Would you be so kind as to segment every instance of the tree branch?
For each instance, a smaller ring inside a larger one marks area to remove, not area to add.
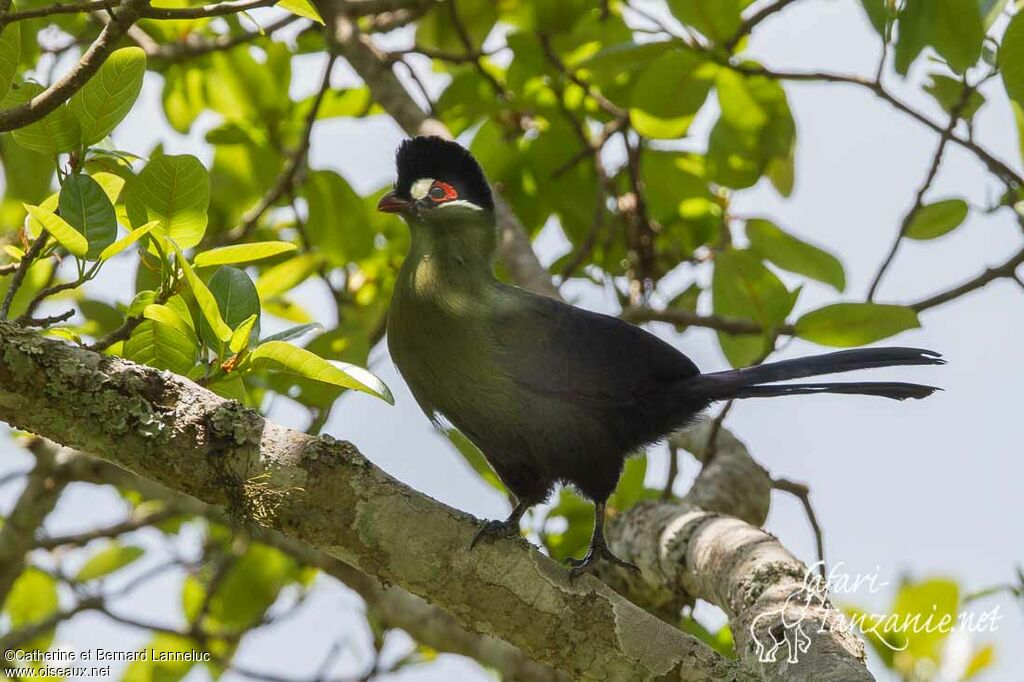
[[[14,507],[0,527],[0,607],[4,603],[13,584],[24,568],[26,555],[33,546],[34,534],[55,506],[67,482],[59,473],[57,464],[53,455],[33,445],[29,447],[36,456],[37,464],[28,476],[26,484]]]
[[[699,641],[669,627],[596,580],[585,578],[570,584],[565,569],[514,539],[467,550],[479,522],[399,483],[366,460],[353,445],[326,437],[317,438],[279,426],[182,378],[44,338],[6,323],[0,323],[0,419],[18,428],[36,432],[76,449],[102,454],[105,459],[209,503],[225,507],[231,516],[285,533],[369,574],[397,584],[447,610],[462,626],[506,640],[532,658],[580,679],[753,679],[736,664],[720,657]]]
[[[737,654],[749,669],[757,671],[764,680],[822,682],[874,679],[867,670],[863,643],[847,627],[842,615],[830,606],[823,584],[773,537],[756,527],[764,522],[769,507],[772,479],[750,456],[743,444],[722,428],[712,444],[707,433],[714,426],[707,425],[672,437],[670,444],[687,449],[706,464],[690,492],[678,503],[642,502],[615,519],[610,530],[613,551],[642,568],[640,578],[619,574],[626,582],[625,593],[677,606],[698,597],[721,607],[729,617]],[[767,661],[764,648],[781,639],[800,643],[799,637],[810,644],[793,660],[782,655]]]
[[[29,124],[40,119],[65,102],[82,87],[94,75],[128,30],[140,17],[141,13],[148,3],[148,0],[125,0],[122,4],[112,11],[110,21],[106,24],[96,39],[72,69],[62,78],[24,104],[0,112],[0,132],[9,131]]]

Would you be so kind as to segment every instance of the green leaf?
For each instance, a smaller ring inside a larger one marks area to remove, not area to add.
[[[268,300],[291,289],[304,281],[317,270],[321,262],[319,256],[312,254],[304,254],[290,259],[266,270],[257,278],[256,287],[262,300]]]
[[[228,329],[228,333],[226,337],[216,333],[206,324],[201,325],[202,338],[213,348],[219,348],[218,341],[229,342],[234,330],[253,314],[257,317],[257,334],[260,309],[260,298],[256,288],[249,276],[242,270],[229,266],[221,266],[209,279],[207,285],[215,301],[221,318]]]
[[[300,573],[295,561],[278,550],[260,544],[252,543],[241,557],[237,558],[209,597],[209,613],[203,624],[214,631],[244,632],[258,624],[277,599],[282,588],[289,584],[298,582]],[[201,586],[202,591],[191,588],[192,592],[203,594],[213,587]],[[195,596],[188,599],[194,610]],[[199,614],[194,612],[193,619]]]
[[[182,249],[194,246],[200,242],[205,232],[208,220],[207,211],[210,199],[210,181],[208,173],[200,161],[192,155],[160,155],[150,160],[129,188],[129,203],[137,203],[146,209],[148,220],[159,220],[158,233],[173,240]]]
[[[9,31],[5,26],[0,34],[0,101],[2,101],[10,88],[17,73],[20,54],[20,31],[18,26],[14,25]]]
[[[4,604],[4,610],[10,618],[12,629],[16,630],[24,626],[43,621],[57,611],[59,603],[56,581],[53,577],[33,567],[27,567],[16,579]]]
[[[194,266],[198,268],[216,265],[250,262],[272,257],[285,253],[295,251],[298,247],[293,243],[282,241],[267,241],[234,245],[217,248],[197,254],[194,259]]]
[[[993,645],[989,644],[983,646],[973,654],[963,674],[962,680],[969,680],[992,665],[995,661],[995,649]]]
[[[643,498],[645,493],[644,484],[647,468],[647,457],[643,455],[629,457],[625,462],[621,476],[613,494],[609,499],[608,504],[613,508],[619,511],[626,511]]]
[[[144,659],[141,655],[129,665],[121,678],[122,682],[177,682],[186,677],[195,664],[193,661],[183,660],[181,655],[193,653],[199,645],[192,640],[168,633],[158,633],[140,651],[146,654]]]
[[[75,579],[80,582],[85,582],[104,577],[129,565],[143,556],[145,551],[142,547],[122,545],[114,542],[89,558],[76,574]]]
[[[217,300],[203,282],[198,277],[178,247],[171,241],[172,247],[188,284],[197,303],[215,338],[220,341],[225,342],[229,340],[232,334],[232,329],[226,324],[221,316]]]
[[[323,325],[314,322],[310,323],[300,324],[286,329],[272,335],[266,337],[259,342],[264,343],[270,341],[289,341],[304,336],[305,334],[314,332],[318,333],[322,333],[324,329]]]
[[[157,221],[150,221],[142,226],[131,231],[128,235],[106,247],[99,255],[99,260],[106,260],[120,253],[147,234],[160,223]]]
[[[141,90],[146,68],[146,54],[140,47],[126,47],[113,51],[99,69],[71,99],[69,103],[70,108],[77,118],[81,127],[82,144],[91,145],[105,138],[130,111]]]
[[[895,18],[895,0],[861,0],[861,3],[867,15],[870,22],[877,32],[881,36],[888,42],[892,22]]]
[[[370,229],[371,221],[364,201],[339,174],[332,171],[316,171],[309,174],[302,190],[308,202],[308,213],[306,232],[312,248],[329,262],[339,267],[366,257],[373,249],[373,234]]]
[[[346,363],[328,361],[306,350],[281,341],[270,341],[257,347],[250,355],[254,368],[284,371],[325,383],[345,388],[355,389],[375,396],[390,404],[394,404],[394,399],[388,387],[368,370]]]
[[[636,81],[632,91],[630,113],[631,122],[638,132],[649,137],[664,139],[676,138],[686,134],[691,123],[707,98],[716,68],[691,51],[671,50],[658,57],[644,70]]]
[[[456,429],[449,428],[440,430],[469,465],[485,482],[504,495],[508,494],[507,489],[501,480],[488,463],[482,452],[466,436]]]
[[[190,322],[185,319],[179,311],[170,305],[162,304],[148,304],[143,311],[143,317],[145,318],[173,328],[181,332],[188,337],[193,346],[197,345],[197,341],[194,330]]]
[[[748,251],[729,250],[717,255],[712,279],[713,312],[718,315],[757,322],[766,330],[760,334],[732,335],[718,332],[719,343],[726,357],[733,366],[746,366],[758,360],[771,350],[772,338],[771,330],[783,323],[791,310],[796,297],[788,291],[778,277],[765,267],[758,257]]]
[[[89,246],[85,237],[73,227],[54,213],[37,206],[23,204],[26,210],[32,218],[39,222],[54,238],[72,254],[79,257],[85,256]]]
[[[985,96],[976,90],[972,90],[965,104],[961,107],[964,87],[962,82],[954,78],[939,74],[932,74],[930,83],[925,86],[925,91],[929,92],[948,114],[952,114],[955,109],[960,108],[960,116],[969,121],[985,102]]]
[[[837,303],[808,312],[799,319],[794,327],[797,337],[824,345],[839,347],[853,347],[871,343],[920,326],[916,312],[910,307],[869,303]]]
[[[383,109],[373,99],[372,95],[366,86],[345,88],[332,88],[326,92],[317,111],[316,120],[344,117],[364,117],[369,115],[382,113]],[[316,95],[312,95],[296,103],[292,114],[295,121],[304,121],[315,102]]]
[[[61,217],[74,228],[84,235],[88,243],[88,250],[85,256],[86,260],[97,260],[103,250],[110,246],[116,239],[117,229],[116,217],[113,205],[101,186],[91,177],[81,174],[74,174],[67,177],[62,185],[58,204]]]
[[[733,37],[738,31],[741,21],[741,11],[746,3],[741,0],[669,0],[669,6],[673,14],[683,23],[695,28],[714,42],[722,43]]]
[[[229,343],[229,350],[233,353],[237,353],[244,349],[248,344],[253,331],[253,327],[256,323],[258,319],[258,314],[253,314],[241,323],[234,331]]]
[[[1005,32],[998,53],[998,62],[1004,85],[1009,97],[1020,106],[1024,107],[1024,12],[1020,12],[1012,19]]]
[[[747,131],[759,131],[768,124],[771,114],[770,110],[763,104],[759,102],[751,88],[752,81],[740,74],[728,69],[720,69],[715,80],[716,90],[722,118],[736,129]]]
[[[187,62],[182,64],[170,64],[164,72],[164,87],[162,93],[162,101],[167,120],[176,131],[182,134],[187,134],[195,120],[204,109],[206,104],[204,70]]]
[[[195,368],[198,349],[194,334],[189,334],[179,328],[149,319],[135,328],[123,348],[123,355],[133,361],[159,369],[167,370],[185,376]]]
[[[841,292],[845,289],[845,273],[842,263],[830,253],[790,235],[769,220],[754,219],[747,222],[746,231],[751,250],[780,268],[811,278],[829,285]]]
[[[720,77],[722,87],[718,89],[718,100],[722,113],[709,135],[707,157],[707,175],[710,180],[735,189],[750,187],[766,174],[781,194],[788,195],[794,183],[794,157],[796,130],[785,92],[779,83],[760,76],[742,77],[733,74]]]
[[[456,30],[451,18],[451,7],[444,3],[435,3],[428,13],[419,21],[415,35],[417,44],[434,49],[464,53],[466,48],[461,39],[460,32]],[[493,0],[460,0],[456,6],[461,25],[466,34],[473,49],[480,48],[498,18],[498,9]]]
[[[947,616],[952,623],[956,622],[960,600],[958,585],[952,580],[936,578],[915,582],[910,582],[900,588],[890,612],[897,616],[897,622],[902,623],[923,622],[930,618],[936,626],[930,628],[915,628],[911,626],[900,628],[900,632],[906,639],[905,657],[911,666],[921,659],[928,659],[937,664],[942,656],[942,645],[950,631],[937,626]]]
[[[304,18],[310,19],[322,25],[325,23],[315,8],[309,0],[280,0],[276,4],[276,6],[287,11]]]
[[[895,67],[900,74],[906,74],[910,66],[925,46],[932,46],[956,73],[963,73],[977,62],[981,54],[985,30],[977,0],[907,0],[899,16],[899,36],[895,53]]]
[[[1018,138],[1018,146],[1021,158],[1024,159],[1024,103],[1020,103],[1014,100],[1010,100],[1011,107],[1016,125]]]
[[[59,191],[51,194],[42,202],[39,204],[39,208],[46,212],[53,213],[57,212],[59,201]],[[31,236],[36,236],[40,234],[44,228],[42,224],[34,218],[30,214],[26,221],[26,227]]]
[[[78,122],[67,106],[62,104],[41,119],[30,124],[13,130],[12,135],[17,143],[27,149],[51,156],[60,153],[76,150],[80,144],[80,131]],[[45,90],[41,85],[30,81],[12,85],[3,104],[5,109],[24,104]]]
[[[916,212],[906,230],[905,236],[912,239],[921,240],[933,239],[944,235],[960,226],[968,215],[968,206],[965,201],[958,199],[949,199],[924,205]]]

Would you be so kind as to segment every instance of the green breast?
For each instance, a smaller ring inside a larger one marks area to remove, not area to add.
[[[492,419],[508,407],[512,383],[497,354],[492,322],[500,294],[491,277],[475,277],[437,262],[428,255],[417,258],[410,257],[402,267],[393,295],[388,326],[388,346],[394,361],[421,406],[429,416],[438,411],[463,430],[470,430],[481,420]]]

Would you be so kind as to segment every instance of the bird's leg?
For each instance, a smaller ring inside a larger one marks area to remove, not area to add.
[[[504,521],[494,520],[485,521],[471,542],[470,549],[474,548],[480,540],[507,537],[514,537],[520,535],[520,520],[532,504],[525,500],[518,500],[510,515]]]
[[[566,559],[571,566],[569,579],[573,580],[580,575],[593,571],[599,561],[604,559],[617,566],[630,569],[639,572],[639,568],[635,565],[621,559],[614,555],[608,547],[604,537],[605,501],[595,502],[595,525],[589,549],[582,559]]]

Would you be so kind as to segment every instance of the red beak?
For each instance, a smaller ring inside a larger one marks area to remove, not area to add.
[[[377,210],[381,212],[392,213],[400,213],[406,210],[412,203],[397,196],[394,189],[382,196],[377,205]]]

